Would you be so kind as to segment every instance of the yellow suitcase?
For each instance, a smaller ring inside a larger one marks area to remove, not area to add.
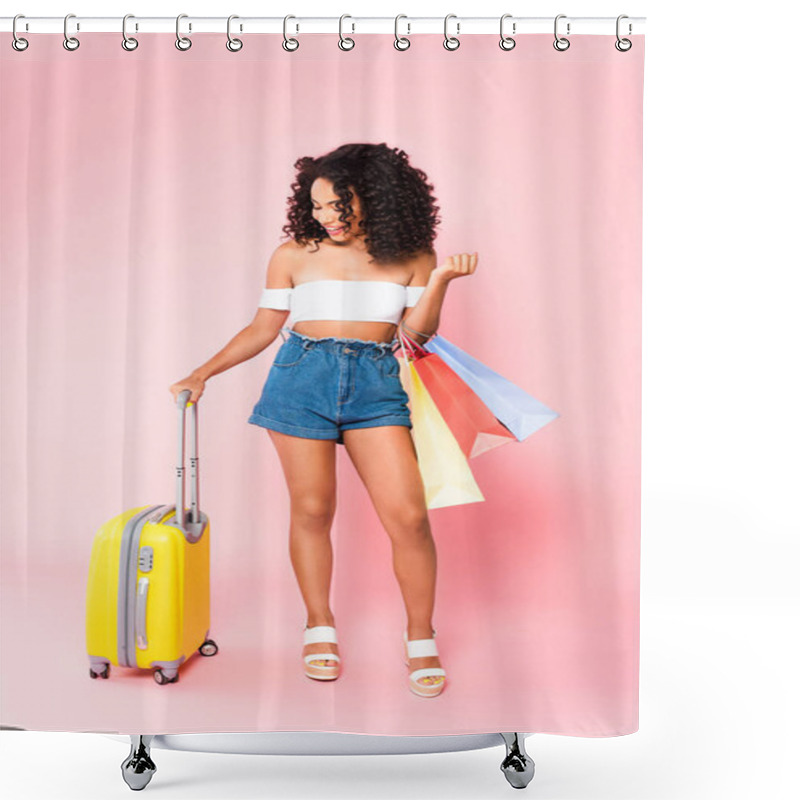
[[[160,684],[178,682],[178,667],[196,652],[209,657],[219,652],[216,643],[210,640],[210,530],[208,517],[198,508],[197,404],[188,402],[191,393],[186,390],[178,396],[179,429],[176,504],[143,506],[119,514],[104,524],[94,536],[89,565],[86,611],[86,644],[89,657],[91,678],[109,678],[110,665],[154,670],[153,677]],[[185,420],[187,406],[191,408],[190,437],[190,510],[184,510],[184,478]]]

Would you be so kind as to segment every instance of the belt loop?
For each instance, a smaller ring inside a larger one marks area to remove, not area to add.
[[[280,331],[279,331],[283,339],[284,344],[287,340],[287,337],[285,333],[283,328],[281,328]]]

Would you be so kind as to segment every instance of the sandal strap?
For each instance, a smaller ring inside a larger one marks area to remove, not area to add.
[[[338,641],[335,627],[329,626],[317,626],[304,629],[304,644],[327,643],[331,643],[338,644]]]
[[[340,663],[340,659],[338,655],[331,653],[311,653],[303,657],[306,664],[307,664],[315,660],[332,660]],[[334,668],[329,665],[317,667],[320,668]]]
[[[445,676],[446,674],[444,668],[435,668],[432,667],[428,668],[423,668],[413,671],[409,676],[411,680],[416,682],[418,678],[424,677]]]
[[[411,640],[406,642],[406,645],[409,659],[418,657],[439,656],[436,643],[434,638],[429,639]]]

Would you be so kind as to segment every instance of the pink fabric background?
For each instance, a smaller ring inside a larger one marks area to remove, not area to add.
[[[359,35],[353,52],[340,52],[335,34],[303,36],[297,53],[283,52],[280,35],[249,36],[241,54],[226,51],[224,34],[196,34],[189,52],[176,51],[173,34],[143,34],[137,52],[123,52],[118,34],[87,34],[76,53],[64,51],[61,35],[34,35],[25,54],[2,47],[2,674],[1,723],[30,729],[143,733],[308,730],[404,735],[521,731],[600,737],[632,733],[638,729],[640,470],[642,104],[644,37],[635,35],[630,53],[616,52],[613,36],[576,36],[566,53],[555,52],[550,35],[519,36],[515,51],[501,52],[495,35],[466,35],[458,52],[445,52],[441,36],[416,35],[408,52],[395,51],[391,35]],[[392,569],[390,542],[343,447],[339,447],[332,602],[345,669],[338,682],[314,682],[303,676],[300,657],[305,612],[288,556],[288,495],[280,465],[266,432],[246,423],[281,339],[251,361],[211,379],[199,407],[201,507],[211,518],[213,658],[192,657],[175,685],[157,686],[148,672],[112,667],[110,680],[90,680],[84,637],[86,580],[92,537],[104,521],[129,507],[174,501],[176,411],[167,387],[218,351],[255,313],[269,255],[279,243],[295,158],[322,154],[348,141],[384,142],[403,148],[432,181],[443,212],[436,253],[479,252],[477,272],[450,285],[440,333],[534,395],[562,416],[523,442],[506,445],[469,462],[487,501],[429,512],[439,559],[434,627],[449,686],[436,700],[417,698],[407,689],[402,636],[406,616]]]

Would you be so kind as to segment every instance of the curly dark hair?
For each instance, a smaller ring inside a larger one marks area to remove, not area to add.
[[[390,148],[387,144],[351,143],[345,144],[318,158],[303,156],[293,164],[298,173],[291,187],[294,194],[287,199],[289,221],[281,230],[300,244],[318,243],[328,236],[321,224],[313,218],[310,190],[315,179],[322,177],[330,181],[338,200],[335,206],[340,213],[339,220],[343,222],[353,214],[352,199],[354,190],[360,201],[366,248],[376,263],[401,262],[422,252],[432,253],[436,225],[441,221],[436,214],[438,210],[426,173],[408,163],[408,153],[398,148]]]

